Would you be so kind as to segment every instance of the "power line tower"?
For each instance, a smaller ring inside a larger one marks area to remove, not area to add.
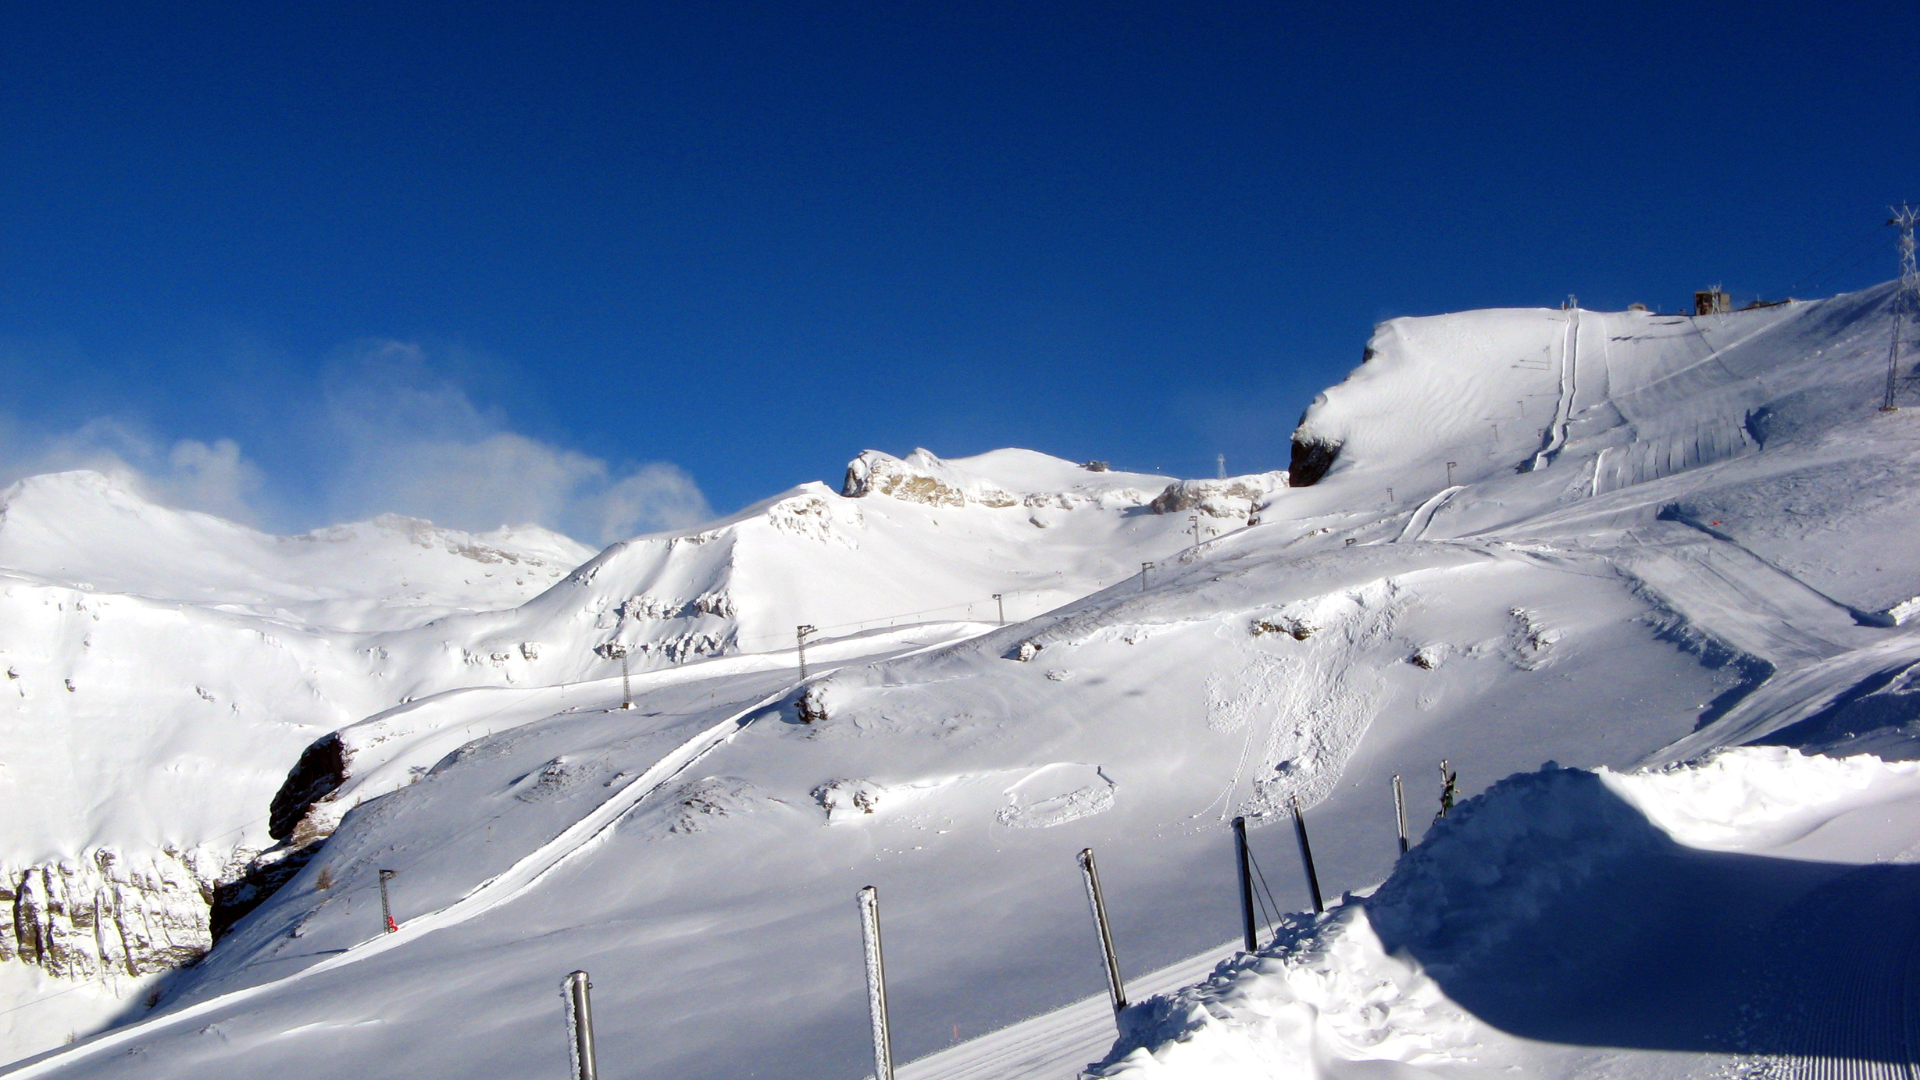
[[[1898,245],[1901,261],[1901,283],[1892,306],[1893,323],[1886,383],[1882,411],[1893,411],[1898,408],[1895,401],[1903,321],[1920,323],[1920,266],[1916,265],[1915,224],[1920,221],[1920,211],[1904,204],[1896,210],[1890,209],[1893,216],[1887,223],[1901,229]]]

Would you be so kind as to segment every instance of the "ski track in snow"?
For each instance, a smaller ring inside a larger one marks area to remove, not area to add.
[[[1423,538],[1435,515],[1444,505],[1465,489],[1463,484],[1445,488],[1426,499],[1412,514],[1394,542],[1401,543],[1417,541]]]
[[[1577,388],[1576,368],[1578,351],[1579,311],[1577,307],[1567,310],[1568,323],[1563,340],[1559,370],[1559,394],[1554,418],[1549,427],[1545,445],[1533,458],[1531,468],[1535,471],[1547,468],[1564,446]]]
[[[463,923],[520,898],[576,854],[588,849],[637,804],[747,726],[752,715],[794,692],[790,684],[702,731],[667,754],[585,816],[454,903],[435,912],[410,918],[399,930],[363,941],[349,950],[276,980],[240,988],[166,1014],[104,1032],[88,1041],[0,1070],[0,1076],[31,1078],[154,1033],[208,1015],[314,977],[367,960],[434,932]]]

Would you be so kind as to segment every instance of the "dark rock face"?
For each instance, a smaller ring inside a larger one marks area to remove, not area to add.
[[[303,868],[324,845],[324,838],[295,848],[284,845],[263,853],[252,861],[238,879],[218,885],[213,892],[209,922],[210,937],[217,942],[242,918],[262,903]]]
[[[1288,476],[1288,487],[1310,487],[1323,477],[1335,462],[1341,449],[1341,443],[1295,437],[1292,443],[1291,459]]]
[[[339,788],[347,778],[347,754],[345,746],[337,734],[330,734],[307,747],[270,803],[269,835],[276,840],[287,840],[315,802]]]

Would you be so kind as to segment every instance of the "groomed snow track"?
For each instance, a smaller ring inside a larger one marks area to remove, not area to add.
[[[1772,1028],[1772,1040],[1795,1047],[1793,1052],[1754,1056],[1740,1061],[1733,1075],[1745,1078],[1793,1077],[1808,1080],[1914,1080],[1920,1073],[1920,897],[1914,895],[1911,876],[1882,865],[1861,867],[1813,893],[1767,928],[1765,936],[1779,943],[1771,955],[1774,966],[1745,1013],[1755,1028]]]

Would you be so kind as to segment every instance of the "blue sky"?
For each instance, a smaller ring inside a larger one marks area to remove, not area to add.
[[[1721,281],[1739,297],[1825,294],[1894,276],[1886,203],[1920,196],[1919,71],[1904,6],[1567,9],[1561,6],[1188,4],[7,5],[0,28],[0,479],[80,464],[124,469],[160,498],[288,531],[393,509],[467,527],[536,519],[592,542],[732,509],[810,478],[832,481],[861,448],[963,455],[1007,444],[1184,475],[1284,467],[1288,433],[1312,394],[1353,367],[1372,324],[1385,317],[1500,305],[1681,306],[1694,288]]]

